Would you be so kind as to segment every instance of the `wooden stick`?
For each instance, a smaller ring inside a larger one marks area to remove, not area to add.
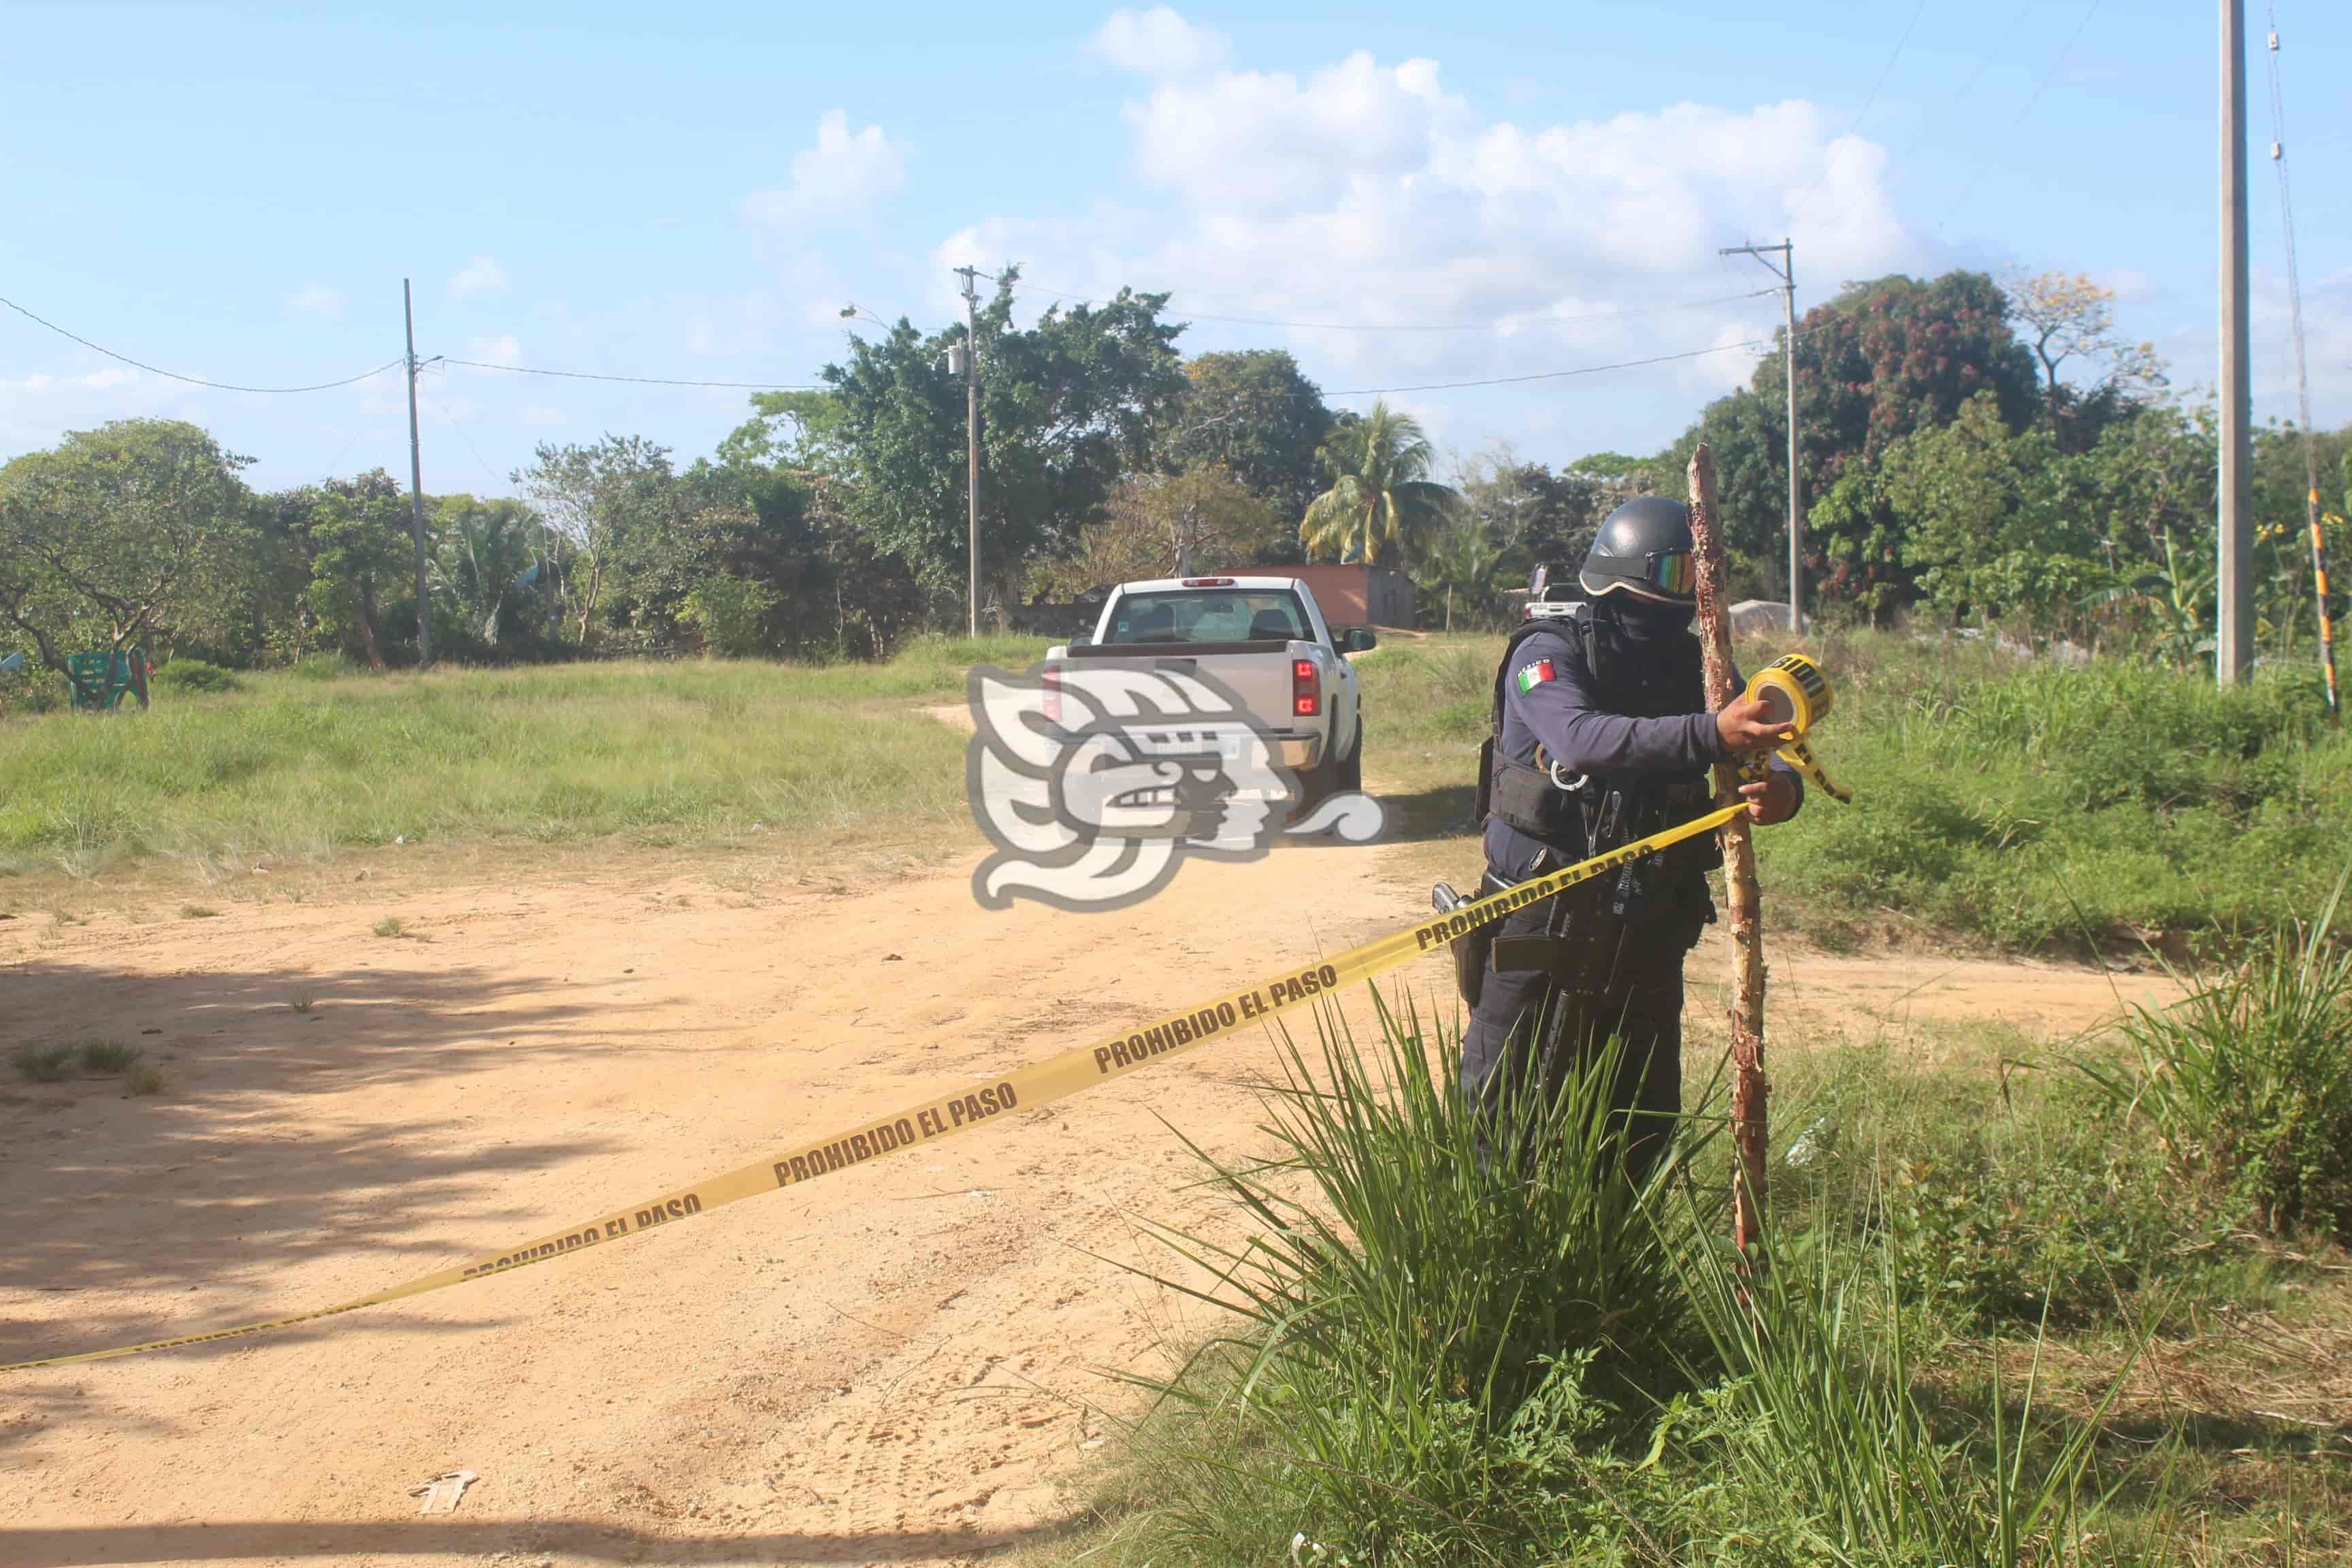
[[[1759,896],[1750,825],[1743,816],[1720,828],[1734,962],[1730,1017],[1733,1079],[1731,1113],[1734,1148],[1734,1237],[1736,1247],[1747,1255],[1761,1237],[1761,1212],[1766,1192],[1769,1132],[1763,1021],[1766,972],[1762,952]],[[1698,628],[1703,645],[1705,698],[1710,710],[1719,710],[1738,697],[1728,614],[1724,600],[1726,568],[1712,453],[1703,442],[1693,454],[1687,470],[1689,514],[1696,551]],[[1744,778],[1740,760],[1733,757],[1716,766],[1717,804],[1731,805]]]

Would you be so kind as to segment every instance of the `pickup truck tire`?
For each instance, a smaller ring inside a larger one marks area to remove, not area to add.
[[[1354,746],[1347,756],[1339,761],[1335,773],[1334,793],[1354,793],[1362,790],[1361,765],[1364,742],[1364,728],[1360,717]]]

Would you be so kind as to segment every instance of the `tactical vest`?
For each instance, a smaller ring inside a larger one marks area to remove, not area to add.
[[[1580,643],[1588,690],[1601,710],[1645,720],[1695,712],[1705,705],[1700,647],[1696,637],[1679,634],[1635,640],[1588,606],[1563,625],[1558,620],[1528,622],[1513,631],[1496,671],[1490,710],[1490,733],[1482,746],[1478,800],[1481,820],[1499,820],[1551,847],[1565,863],[1606,850],[1700,813],[1712,803],[1712,780],[1705,767],[1675,773],[1572,774],[1538,751],[1532,761],[1510,757],[1502,747],[1506,689],[1519,646],[1537,632],[1550,628]],[[1667,853],[1677,870],[1703,872],[1719,862],[1719,851],[1711,834]]]

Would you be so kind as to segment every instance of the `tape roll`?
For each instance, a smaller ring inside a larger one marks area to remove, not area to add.
[[[1803,654],[1790,654],[1780,658],[1751,677],[1745,695],[1765,704],[1766,721],[1792,731],[1801,737],[1824,720],[1833,705],[1833,693],[1820,665]]]
[[[1777,755],[1808,781],[1842,804],[1851,804],[1852,793],[1829,776],[1804,737],[1830,713],[1834,700],[1833,691],[1818,662],[1802,654],[1790,654],[1780,658],[1750,678],[1745,695],[1764,704],[1764,721],[1787,731],[1790,740],[1777,749]],[[1760,778],[1764,770],[1760,755],[1743,768],[1744,778]]]

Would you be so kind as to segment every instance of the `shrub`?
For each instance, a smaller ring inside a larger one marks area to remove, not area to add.
[[[300,657],[290,668],[290,674],[299,679],[319,681],[337,679],[352,672],[352,666],[340,653],[316,652]]]
[[[678,618],[698,630],[708,651],[733,658],[754,656],[762,649],[762,622],[778,599],[773,590],[764,584],[720,574],[698,583],[687,595]]]
[[[182,693],[222,693],[240,689],[244,682],[234,673],[205,660],[191,658],[175,658],[156,670],[152,684],[158,689]]]
[[[161,1068],[153,1064],[142,1062],[131,1066],[123,1075],[126,1095],[132,1097],[144,1097],[161,1093],[166,1084],[165,1077]]]
[[[2234,968],[2204,976],[2183,1000],[2161,1010],[2137,1006],[2119,1027],[2137,1058],[2137,1072],[2100,1076],[2126,1106],[2149,1115],[2174,1165],[2185,1174],[2225,1187],[2271,1232],[2308,1225],[2352,1242],[2352,949],[2336,939],[2336,923],[2352,873],[2347,869],[2310,925],[2282,925]]]
[[[404,933],[404,922],[397,917],[387,916],[379,920],[372,928],[373,933],[379,938],[397,938]]]
[[[77,1050],[72,1043],[43,1044],[27,1043],[15,1047],[11,1053],[11,1063],[25,1079],[38,1082],[58,1081],[68,1077]]]
[[[144,1054],[141,1047],[94,1036],[80,1042],[78,1052],[81,1065],[86,1071],[100,1074],[119,1074],[131,1067]]]

